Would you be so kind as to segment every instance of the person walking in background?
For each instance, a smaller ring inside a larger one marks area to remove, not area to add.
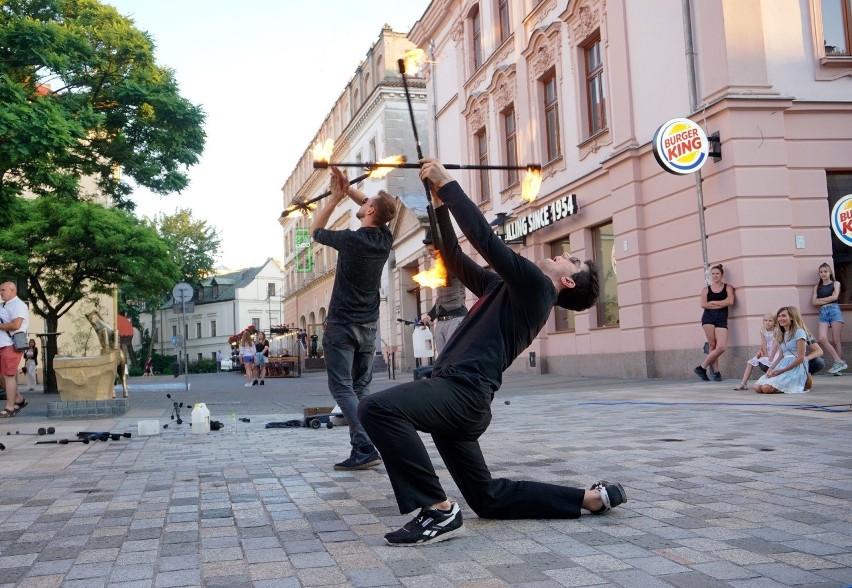
[[[714,372],[713,379],[718,382],[723,381],[719,368],[718,359],[726,350],[728,339],[728,308],[734,304],[735,296],[734,287],[723,282],[724,270],[722,264],[718,264],[711,267],[711,283],[702,289],[701,298],[701,306],[704,310],[701,321],[708,345],[708,355],[700,365],[694,368],[694,373],[706,382],[710,380],[707,371],[708,366]]]
[[[805,362],[808,335],[799,310],[791,305],[779,309],[776,315],[777,326],[776,335],[777,347],[769,369],[755,384],[754,389],[757,393],[769,394],[778,393],[804,393],[808,372]]]
[[[432,202],[442,236],[442,254],[448,267],[479,300],[437,359],[432,377],[402,384],[366,397],[358,407],[363,423],[381,451],[400,512],[404,514],[419,508],[419,514],[401,528],[385,535],[387,544],[403,546],[427,544],[448,539],[465,532],[459,504],[446,496],[419,432],[430,434],[452,478],[469,505],[480,517],[499,519],[578,518],[582,509],[601,515],[628,500],[621,484],[599,480],[588,490],[549,483],[492,478],[478,441],[492,420],[491,404],[502,383],[502,374],[533,341],[557,306],[579,311],[592,307],[599,295],[598,275],[594,263],[565,255],[531,261],[514,252],[496,236],[480,210],[436,159],[423,159],[420,178],[433,184]],[[492,270],[483,269],[460,249],[450,216],[455,219],[462,232]]]
[[[818,269],[819,279],[813,290],[811,303],[820,309],[819,314],[818,339],[820,346],[832,356],[834,364],[828,372],[839,376],[848,366],[841,356],[842,348],[841,331],[844,320],[838,301],[841,289],[840,281],[836,281],[831,268],[827,263],[822,263]],[[829,328],[831,332],[832,343],[829,339]]]
[[[307,334],[305,330],[300,328],[297,334],[297,338],[301,347],[303,352],[307,351]]]
[[[28,390],[32,391],[38,383],[37,379],[38,351],[35,339],[30,339],[28,343],[28,348],[24,353],[25,369],[27,377]]]
[[[310,344],[309,357],[314,358],[318,358],[318,342],[319,338],[315,331],[310,337]]]
[[[311,230],[314,240],[337,251],[336,273],[323,335],[323,345],[330,392],[349,425],[351,451],[349,457],[333,466],[337,470],[357,470],[378,466],[381,462],[380,455],[358,419],[358,402],[369,394],[369,386],[372,380],[380,302],[379,290],[383,271],[391,250],[393,237],[387,225],[395,216],[396,204],[390,195],[382,191],[376,196],[369,198],[362,192],[349,185],[348,178],[339,169],[331,167],[331,196],[329,204],[315,212]],[[355,217],[361,222],[357,231],[325,229],[334,208],[348,197],[360,206]]]
[[[428,327],[432,321],[436,322],[434,329],[434,344],[436,357],[441,353],[450,338],[467,314],[467,309],[465,305],[465,286],[448,270],[446,286],[436,288],[435,302],[432,308],[421,316],[421,324]],[[431,231],[427,231],[423,244],[427,245],[427,250],[436,262],[441,259],[441,253],[434,246]]]
[[[244,331],[241,337],[239,346],[241,359],[244,367],[247,381],[244,387],[250,387],[257,383],[255,379],[255,371],[254,366],[256,350],[249,331]]]
[[[263,332],[259,332],[255,344],[255,367],[256,371],[255,378],[252,385],[257,385],[259,380],[259,385],[265,385],[264,379],[267,372],[267,366],[269,354],[269,343]]]
[[[18,390],[17,381],[17,375],[20,362],[24,352],[15,350],[13,343],[12,334],[19,332],[27,332],[29,320],[29,311],[25,303],[17,297],[17,286],[12,282],[2,282],[0,286],[0,373],[4,379],[4,386],[6,393],[6,406],[0,413],[0,418],[12,418],[25,407],[29,404]]]
[[[154,376],[153,375],[152,358],[148,357],[146,361],[144,369],[143,376],[150,377]]]
[[[747,383],[754,367],[764,366],[767,370],[775,353],[776,345],[776,337],[775,333],[776,323],[775,315],[768,313],[763,316],[762,326],[760,330],[761,344],[761,348],[754,357],[747,361],[741,384],[733,390],[739,391],[747,389]]]
[[[221,371],[222,359],[222,352],[221,350],[217,350],[215,357],[216,357],[216,371],[219,372]]]

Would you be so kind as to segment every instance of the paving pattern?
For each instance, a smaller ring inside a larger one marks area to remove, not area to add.
[[[194,378],[191,395],[207,398],[214,419],[224,420],[226,429],[203,436],[191,434],[187,408],[180,426],[170,420],[171,406],[163,394],[191,396],[164,379],[135,379],[129,413],[121,418],[74,421],[46,420],[46,397],[36,394],[20,416],[0,424],[0,440],[8,447],[0,456],[0,586],[156,586],[353,586],[466,587],[527,586],[713,587],[842,586],[852,585],[852,417],[849,378],[817,378],[816,391],[805,395],[764,396],[730,391],[731,384],[509,376],[493,405],[494,420],[481,442],[494,477],[524,478],[584,487],[601,478],[623,482],[630,502],[605,516],[584,516],[577,520],[480,521],[462,502],[467,535],[447,542],[420,548],[388,547],[381,537],[410,519],[399,514],[383,468],[359,472],[334,472],[332,465],[348,454],[347,429],[264,429],[266,421],[297,418],[299,406],[324,396],[324,375],[281,381],[245,391],[234,374]],[[53,438],[72,438],[78,430],[133,431],[132,439],[87,444],[33,445],[50,437],[6,436],[4,432],[50,426],[58,428]],[[155,437],[136,436],[137,421],[149,417],[171,425]],[[461,498],[432,446],[427,442],[450,497]],[[232,423],[232,412],[252,421]],[[376,389],[392,385],[379,375]],[[806,405],[833,406],[831,412]]]

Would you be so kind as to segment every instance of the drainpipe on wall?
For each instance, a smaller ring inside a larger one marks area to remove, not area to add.
[[[695,59],[695,54],[692,31],[691,0],[682,0],[682,10],[689,94],[691,114],[696,113],[698,106],[698,95]],[[703,191],[703,182],[701,170],[695,173],[695,187],[697,199],[700,236],[705,282],[709,285],[710,281],[708,272],[709,264],[708,260],[706,226],[705,221]]]
[[[431,83],[433,100],[432,109],[434,136],[433,147],[429,150],[434,152],[434,157],[439,160],[439,149],[437,115],[436,73],[433,68],[431,75]],[[432,67],[435,62],[435,58],[434,51],[435,47],[434,40],[431,40],[429,44],[429,55],[430,67]]]

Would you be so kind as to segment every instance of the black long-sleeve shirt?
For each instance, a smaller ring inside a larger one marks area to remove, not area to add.
[[[514,252],[495,234],[477,206],[470,201],[456,181],[445,184],[438,193],[445,206],[436,209],[443,245],[442,255],[447,268],[470,290],[479,298],[437,359],[432,377],[459,376],[467,378],[484,393],[492,394],[501,387],[503,372],[531,343],[546,322],[557,299],[557,292],[551,280],[533,263]],[[472,245],[490,265],[493,271],[482,268],[461,251],[450,218],[450,212]]]

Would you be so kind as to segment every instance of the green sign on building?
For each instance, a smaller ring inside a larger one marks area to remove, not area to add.
[[[313,258],[312,254],[310,229],[306,228],[295,228],[295,271],[301,273],[313,271]]]

